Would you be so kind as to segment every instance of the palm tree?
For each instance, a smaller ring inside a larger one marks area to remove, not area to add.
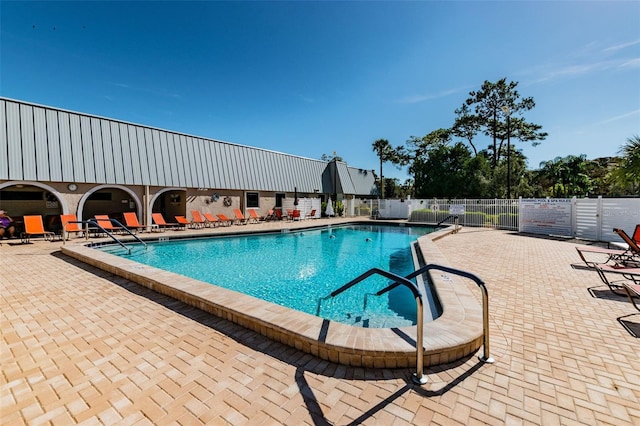
[[[630,188],[630,192],[634,194],[640,191],[637,189],[640,188],[640,136],[636,135],[627,139],[626,143],[620,148],[619,153],[623,156],[617,169],[613,170],[611,174],[614,181],[623,187]]]
[[[380,198],[384,198],[384,182],[382,170],[383,163],[387,161],[395,161],[395,152],[388,140],[384,139],[378,139],[373,144],[373,149],[377,154],[380,160],[380,186],[379,184],[380,192]]]

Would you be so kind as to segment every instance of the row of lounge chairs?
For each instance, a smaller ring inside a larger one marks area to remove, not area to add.
[[[200,213],[197,209],[192,211],[192,220],[188,220],[185,216],[175,216],[176,222],[167,222],[161,213],[152,213],[153,226],[149,227],[151,231],[161,231],[165,229],[180,229],[238,225],[253,223],[258,223],[262,218],[252,209],[248,210],[249,216],[245,217],[239,209],[234,209],[234,217],[230,218],[223,214]],[[93,221],[99,226],[90,226],[85,229],[86,224],[78,220],[76,214],[64,214],[60,215],[63,233],[60,238],[67,237],[71,234],[77,234],[89,231],[97,233],[103,230],[113,233],[129,232],[133,233],[146,230],[147,226],[140,224],[135,212],[123,212],[123,218],[125,223],[121,224],[106,215],[95,215]],[[32,237],[41,237],[47,241],[53,241],[56,237],[56,233],[45,230],[42,215],[25,215],[23,219],[25,231],[21,233],[21,241],[28,244]]]
[[[619,249],[602,248],[591,246],[576,246],[576,249],[581,259],[587,267],[596,271],[604,284],[608,286],[611,291],[617,294],[623,294],[627,296],[635,308],[640,312],[640,306],[635,299],[640,297],[640,224],[635,227],[634,233],[630,236],[622,229],[615,228],[613,231],[620,236],[625,243],[625,248]],[[608,274],[614,274],[616,278],[612,280]]]

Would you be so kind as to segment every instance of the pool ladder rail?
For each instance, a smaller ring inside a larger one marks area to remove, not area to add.
[[[100,225],[95,218],[84,221],[72,221],[68,223],[78,223],[84,225],[85,238],[88,238],[90,228],[91,229],[97,229],[104,233],[126,250],[128,254],[131,254],[131,248],[119,239],[111,232]],[[147,244],[133,233],[131,230],[115,219],[110,218],[110,222],[118,227],[123,231],[127,233],[146,248],[147,248]],[[63,226],[63,245],[67,239],[66,230]]]
[[[477,276],[468,272],[444,266],[433,264],[428,264],[405,277],[377,268],[373,268],[364,273],[335,290],[328,295],[318,299],[316,316],[320,316],[321,307],[323,302],[338,295],[373,275],[380,275],[392,280],[391,284],[375,293],[368,294],[379,296],[401,285],[406,286],[412,293],[416,301],[417,315],[416,364],[416,373],[412,375],[412,380],[415,384],[422,385],[426,384],[428,380],[424,372],[424,357],[423,334],[424,323],[423,296],[419,288],[410,280],[433,269],[464,277],[470,279],[476,283],[482,292],[483,314],[483,354],[479,356],[480,360],[486,363],[492,363],[496,361],[490,356],[489,348],[488,294],[485,283]],[[367,296],[365,294],[365,307]]]

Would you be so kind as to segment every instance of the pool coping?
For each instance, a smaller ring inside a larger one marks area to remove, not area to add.
[[[386,329],[356,327],[324,319],[174,273],[162,270],[91,248],[88,244],[69,244],[61,247],[62,253],[98,268],[122,277],[158,292],[257,332],[272,339],[323,359],[350,366],[377,368],[395,368],[416,366],[416,352],[415,345],[417,326]],[[425,323],[423,332],[424,366],[430,366],[452,362],[463,358],[477,351],[483,344],[483,323],[482,308],[478,298],[462,280],[434,270],[428,272],[442,307],[442,315],[433,321]],[[434,242],[453,233],[454,229],[450,226],[418,238],[418,245],[423,257],[431,264],[450,266]],[[159,239],[155,236],[148,239]]]

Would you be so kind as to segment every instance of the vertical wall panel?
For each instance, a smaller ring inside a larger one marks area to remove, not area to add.
[[[167,133],[166,136],[169,149],[169,158],[171,163],[172,173],[172,178],[171,185],[179,187],[184,185],[184,165],[179,145],[178,137],[172,133]]]
[[[236,169],[233,161],[233,155],[231,146],[225,142],[224,147],[224,155],[223,170],[225,174],[227,182],[227,188],[231,189],[235,189],[236,187],[234,174]]]
[[[36,156],[33,119],[33,107],[26,105],[20,105],[20,124],[22,143],[22,159],[23,179],[28,180],[37,180],[36,163]]]
[[[184,186],[186,182],[185,175],[185,168],[184,156],[185,154],[182,148],[179,135],[174,133],[168,133],[168,139],[173,149],[174,154],[175,158],[175,164],[177,172],[176,175],[177,179],[175,185],[180,187]]]
[[[73,157],[74,176],[76,181],[82,182],[91,181],[90,179],[86,179],[86,175],[84,165],[84,158],[85,158],[80,127],[80,116],[73,114],[69,114],[71,142]]]
[[[160,134],[160,138],[162,149],[163,159],[165,166],[166,186],[179,186],[177,166],[175,152],[173,144],[173,138],[169,133],[161,131]]]
[[[253,151],[254,159],[254,164],[258,169],[258,176],[260,188],[262,190],[272,190],[273,188],[269,186],[268,179],[269,170],[263,159],[264,157],[264,151],[255,150]]]
[[[95,176],[96,182],[106,182],[105,163],[105,154],[108,149],[103,146],[102,133],[99,119],[91,117],[90,120],[91,139],[92,141],[94,157],[93,156],[95,171]]]
[[[55,110],[48,109],[44,110],[45,114],[44,120],[46,124],[47,141],[49,156],[48,154],[50,179],[57,182],[64,181],[62,169],[62,161],[61,157],[62,149],[60,141],[59,132],[58,116]]]
[[[49,169],[50,165],[49,154],[49,148],[47,138],[46,123],[45,110],[38,107],[33,107],[33,132],[34,138],[35,160],[36,179],[43,181],[50,181],[50,173]]]
[[[196,158],[196,162],[198,174],[197,173],[198,179],[199,187],[203,188],[207,187],[208,177],[206,176],[207,170],[207,161],[206,156],[204,150],[204,141],[198,138],[194,138],[194,147]]]
[[[241,184],[243,189],[248,190],[254,188],[256,188],[250,183],[254,182],[253,176],[254,170],[249,166],[250,161],[248,157],[248,153],[249,149],[245,147],[240,147],[241,165],[240,175],[241,177]]]
[[[128,125],[124,123],[119,123],[118,127],[120,136],[120,140],[122,149],[123,162],[124,178],[124,183],[128,184],[132,184],[134,179],[133,174],[133,169],[131,157],[132,156],[131,151],[129,140],[128,129]]]
[[[215,181],[213,167],[211,149],[212,142],[209,140],[202,140],[202,149],[204,160],[203,164],[204,170],[204,186],[208,188],[215,188]]]
[[[151,139],[147,142],[146,137],[145,129],[141,127],[136,128],[138,139],[138,143],[141,173],[142,184],[146,185],[150,185],[150,166],[148,158],[148,152],[147,143],[148,143],[151,144]]]
[[[115,149],[114,148],[113,139],[111,133],[111,124],[108,120],[100,119],[99,126],[97,126],[96,131],[100,131],[101,135],[103,150],[103,156],[102,160],[105,176],[105,183],[113,184],[117,183],[116,178],[114,154]]]
[[[221,150],[223,145],[219,143],[213,145],[211,150],[216,182],[217,183],[216,188],[226,188],[226,183],[223,172],[222,159],[222,154]]]
[[[94,163],[95,154],[92,140],[90,118],[86,116],[80,116],[80,130],[83,149],[85,181],[90,182],[96,182],[95,167]]]
[[[131,125],[127,125],[127,129],[129,137],[130,155],[132,166],[133,178],[132,184],[142,184],[140,155],[138,147],[137,134],[135,127]]]
[[[262,190],[263,181],[262,180],[260,174],[262,167],[259,167],[255,161],[255,149],[247,149],[245,152],[246,156],[247,168],[247,183],[250,189],[258,190]]]
[[[60,142],[60,149],[62,168],[62,180],[66,182],[81,181],[78,177],[73,175],[75,171],[74,164],[74,156],[72,148],[70,121],[69,114],[65,112],[57,112],[58,122],[58,127]]]
[[[231,148],[229,144],[225,143],[223,146],[224,157],[223,158],[223,166],[222,170],[225,175],[225,177],[227,184],[227,188],[231,189],[235,187],[235,179],[234,175],[235,169],[232,158],[232,152]]]
[[[184,156],[185,161],[186,178],[186,182],[185,186],[190,187],[199,187],[197,172],[196,161],[196,156],[194,150],[193,138],[190,136],[181,136],[181,144],[187,155]]]
[[[7,136],[6,103],[4,100],[0,100],[0,179],[9,179],[9,167],[8,163],[9,159],[8,154],[8,141]]]
[[[8,148],[9,170],[9,179],[18,180],[23,180],[24,178],[22,164],[22,150],[20,126],[20,109],[19,104],[12,103],[8,103],[6,110],[7,130]]]
[[[155,129],[151,131],[152,136],[156,169],[157,181],[152,183],[152,185],[165,186],[167,181],[168,181],[167,176],[170,176],[170,171],[167,160],[166,151],[167,153],[166,146],[162,146],[160,138],[160,132]]]
[[[119,123],[113,121],[109,121],[109,133],[111,142],[115,184],[125,184],[126,180],[125,173],[125,165],[121,139],[120,134],[120,128]]]

